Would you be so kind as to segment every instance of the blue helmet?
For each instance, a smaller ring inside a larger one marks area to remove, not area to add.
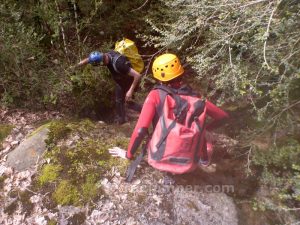
[[[97,52],[99,51],[95,51],[91,53],[90,54],[88,59],[88,63],[95,65],[100,64],[103,60],[103,53]]]

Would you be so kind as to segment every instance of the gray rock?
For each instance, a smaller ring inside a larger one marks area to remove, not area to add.
[[[238,223],[237,209],[232,199],[224,193],[208,193],[193,191],[183,191],[179,189],[174,189],[174,202],[175,219],[174,224],[190,224],[221,225],[237,225]]]
[[[45,140],[47,138],[48,130],[47,126],[41,126],[24,140],[24,141],[12,151],[8,154],[6,165],[7,163],[7,166],[12,167],[16,170],[19,171],[23,171],[27,169],[36,164],[40,156],[44,153],[46,149],[46,145]]]

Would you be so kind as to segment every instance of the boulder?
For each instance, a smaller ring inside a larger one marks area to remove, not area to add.
[[[17,171],[23,171],[28,169],[32,166],[34,166],[45,151],[46,149],[46,145],[45,141],[47,137],[49,131],[47,127],[48,126],[42,126],[37,129],[31,134],[12,151],[8,154],[6,163],[7,165],[8,166],[13,168]]]
[[[224,193],[208,193],[193,191],[183,191],[179,189],[175,189],[174,193],[174,209],[176,217],[175,218],[174,224],[197,224],[214,225],[218,224],[220,225],[224,224],[238,225],[238,219],[237,210],[232,198]]]

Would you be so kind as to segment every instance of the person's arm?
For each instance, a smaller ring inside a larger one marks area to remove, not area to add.
[[[128,159],[132,159],[134,154],[140,145],[143,140],[143,138],[147,135],[148,131],[156,112],[156,107],[159,103],[159,98],[158,91],[154,90],[149,93],[143,105],[143,107],[136,125],[131,137],[127,150],[126,156]]]
[[[209,132],[210,131],[219,127],[223,125],[229,117],[229,115],[224,111],[209,101],[207,99],[206,104],[207,114],[214,120],[208,124],[207,124],[206,128]]]
[[[109,149],[109,153],[114,157],[118,157],[126,159],[132,159],[134,154],[141,143],[148,132],[148,128],[150,125],[153,119],[156,112],[156,106],[159,102],[159,97],[157,91],[151,91],[147,97],[143,106],[143,108],[131,137],[127,150],[127,153],[125,150],[118,147],[114,147]]]
[[[72,67],[75,68],[85,65],[89,63],[94,64],[99,64],[102,60],[103,62],[104,56],[106,54],[101,53],[97,51],[93,51],[95,52],[90,53],[89,57],[86,58],[82,60],[74,66]]]
[[[89,63],[89,58],[86,58],[82,60],[77,64],[76,63],[76,67],[79,67],[85,65]]]
[[[131,86],[127,92],[125,98],[126,101],[130,100],[132,98],[134,91],[138,84],[141,78],[141,74],[134,70],[135,69],[130,68],[129,73],[128,71],[128,75],[133,77],[134,79],[131,85]]]
[[[82,60],[78,63],[74,65],[72,65],[68,68],[72,71],[76,69],[81,66],[85,65],[89,63],[89,58],[86,58]]]

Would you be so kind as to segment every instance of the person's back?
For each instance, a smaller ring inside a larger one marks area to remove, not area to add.
[[[170,93],[159,88],[151,90],[144,103],[143,108],[132,135],[130,141],[126,154],[127,159],[132,159],[137,149],[148,132],[148,129],[152,122],[154,133],[155,133],[156,128],[162,126],[162,133],[168,130],[167,126],[163,127],[165,125],[159,120],[163,115],[163,109],[166,99],[170,99],[175,98],[175,94],[173,97]],[[181,78],[184,73],[184,70],[180,63],[179,59],[174,54],[165,54],[158,57],[153,64],[153,73],[155,78],[161,82],[165,86],[177,93],[179,95],[180,89],[189,89],[190,95],[195,97],[195,94],[189,87],[182,84]],[[201,127],[201,129],[212,130],[210,129],[216,128],[219,122],[229,116],[225,112],[207,100],[205,102],[205,115],[212,117],[213,121],[205,126]],[[170,108],[174,109],[176,105],[176,101],[170,100]],[[209,158],[197,160],[201,162],[205,161],[208,164]],[[118,155],[118,151],[112,151],[110,153]],[[154,138],[151,134],[150,141]],[[168,138],[165,134],[163,138]],[[165,170],[161,166],[160,170]],[[203,144],[205,141],[202,141],[202,146]],[[149,151],[149,144],[148,146],[148,153]]]
[[[123,55],[113,50],[110,51],[106,53],[107,55],[110,59],[106,66],[109,70],[115,82],[119,84],[119,85],[130,86],[133,80],[133,77],[126,74],[130,73],[129,72],[131,67],[130,61]]]

